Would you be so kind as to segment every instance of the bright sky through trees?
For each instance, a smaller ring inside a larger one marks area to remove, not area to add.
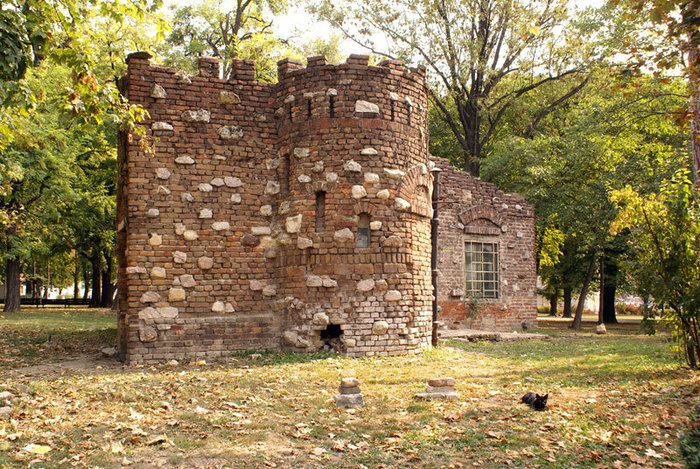
[[[301,5],[296,6],[291,6],[288,13],[275,18],[274,27],[277,35],[283,39],[294,38],[294,42],[299,43],[309,42],[317,38],[329,38],[333,32],[331,27],[328,23],[318,21],[311,15],[307,13]],[[367,50],[349,39],[345,39],[341,44],[341,49],[345,55],[354,54],[366,54]],[[595,7],[601,7],[605,2],[604,0],[575,0],[574,3],[578,8]],[[192,0],[169,0],[165,2],[166,9],[197,3]],[[229,0],[221,3],[225,7],[229,4],[233,5],[233,1]]]

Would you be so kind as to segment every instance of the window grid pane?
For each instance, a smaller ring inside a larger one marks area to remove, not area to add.
[[[466,285],[467,295],[472,298],[499,298],[498,243],[465,242],[465,247]]]

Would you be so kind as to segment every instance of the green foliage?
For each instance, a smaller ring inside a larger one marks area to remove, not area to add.
[[[307,42],[299,44],[294,44],[294,48],[298,53],[299,58],[304,59],[310,57],[324,55],[330,64],[339,64],[345,61],[346,55],[342,52],[341,47],[342,37],[336,34],[332,34],[326,38],[315,38]]]
[[[608,69],[600,69],[591,79],[591,85],[564,109],[553,113],[541,121],[540,130],[530,138],[519,137],[517,116],[509,117],[508,122],[513,131],[493,145],[491,155],[482,165],[482,175],[505,190],[518,192],[535,205],[539,273],[549,287],[575,288],[582,283],[591,252],[602,247],[610,254],[624,248],[625,240],[615,240],[609,234],[610,225],[617,215],[617,208],[609,199],[611,191],[632,183],[641,193],[655,193],[660,182],[689,161],[685,129],[678,127],[669,113],[683,103],[683,82],[652,78],[621,76]]]
[[[100,21],[96,19],[96,12],[104,19],[122,25],[127,22],[142,21],[153,13],[160,5],[160,0],[59,0],[55,1],[37,0],[30,1],[10,0],[0,10],[0,43],[3,53],[0,57],[0,151],[11,142],[16,132],[15,121],[17,115],[25,116],[35,104],[35,98],[25,79],[29,66],[36,67],[46,60],[69,68],[72,72],[63,85],[65,104],[62,108],[81,121],[99,124],[106,118],[122,121],[131,126],[130,118],[135,115],[124,100],[120,98],[115,86],[96,72],[96,56],[92,41],[95,37],[95,31],[100,31]],[[157,29],[161,34],[164,23],[159,22]],[[124,41],[113,40],[114,44]]]
[[[23,265],[26,278],[34,284],[46,284],[52,267],[51,284],[66,285],[78,268],[73,250],[98,258],[112,257],[115,205],[116,137],[118,130],[140,131],[136,125],[147,113],[138,106],[131,106],[118,92],[116,82],[124,67],[126,50],[148,49],[151,42],[163,36],[165,23],[155,12],[160,3],[147,0],[119,1],[104,0],[44,2],[40,0],[14,3],[14,8],[2,9],[2,20],[11,16],[13,21],[1,22],[0,42],[11,34],[24,39],[14,45],[25,60],[3,55],[0,61],[0,88],[3,92],[0,110],[0,259]],[[13,65],[18,72],[11,73]]]
[[[623,229],[629,230],[632,241],[633,256],[628,261],[630,274],[634,277],[639,289],[652,297],[660,304],[668,306],[659,311],[653,310],[646,315],[653,317],[658,313],[662,320],[672,328],[682,356],[691,367],[697,368],[700,355],[700,201],[690,182],[687,169],[680,169],[672,180],[665,181],[659,194],[642,194],[629,186],[612,193],[613,200],[620,206],[621,210],[612,228],[615,233]]]
[[[477,175],[480,162],[491,154],[493,144],[506,135],[512,135],[516,124],[513,118],[518,117],[517,134],[530,137],[550,113],[564,106],[585,87],[593,64],[601,64],[615,54],[620,41],[632,28],[633,21],[621,21],[608,7],[572,15],[568,0],[524,2],[507,0],[444,0],[432,2],[410,0],[362,2],[324,0],[311,5],[311,11],[369,50],[379,55],[425,64],[429,72],[431,111],[431,150]]]
[[[161,50],[166,60],[166,64],[188,71],[193,71],[196,66],[194,58],[202,56],[212,56],[219,57],[223,68],[223,77],[229,79],[234,72],[233,59],[251,59],[256,61],[256,80],[272,82],[276,79],[276,62],[280,56],[285,54],[287,47],[278,39],[272,33],[270,16],[283,12],[287,5],[286,0],[258,0],[243,2],[231,7],[218,0],[202,0],[194,4],[174,9],[172,20],[172,30],[165,45]]]

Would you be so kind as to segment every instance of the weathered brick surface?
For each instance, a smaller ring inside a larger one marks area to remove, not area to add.
[[[465,327],[490,330],[518,330],[536,327],[536,268],[534,254],[535,233],[534,228],[534,208],[519,195],[504,193],[491,184],[483,182],[467,173],[452,168],[446,160],[433,157],[432,161],[442,170],[440,177],[439,248],[438,267],[439,271],[438,298],[440,317],[447,327]],[[498,242],[500,263],[499,270],[500,284],[499,299],[470,299],[466,293],[465,262],[465,241]]]
[[[150,65],[148,55],[140,53],[128,57],[128,71],[119,85],[131,102],[147,108],[151,118],[143,123],[145,135],[121,135],[119,150],[118,232],[119,253],[119,339],[121,356],[131,362],[220,355],[232,350],[289,348],[297,350],[316,350],[323,346],[322,331],[340,328],[340,349],[351,355],[388,355],[416,351],[429,344],[432,289],[430,281],[430,208],[431,184],[427,143],[427,104],[424,69],[409,69],[394,60],[370,67],[365,56],[351,56],[346,64],[331,66],[322,57],[310,58],[306,68],[289,59],[279,62],[279,84],[256,83],[252,61],[236,61],[234,80],[219,80],[216,59],[201,59],[199,76],[185,77],[168,68]],[[358,223],[369,214],[370,247],[357,247]],[[523,227],[533,220],[524,216]]]

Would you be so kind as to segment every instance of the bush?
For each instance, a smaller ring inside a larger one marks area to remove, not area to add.
[[[689,428],[681,434],[680,445],[681,454],[688,468],[695,469],[700,469],[700,404],[697,404],[689,416],[690,417]]]
[[[549,315],[550,311],[550,307],[547,305],[545,306],[539,306],[537,307],[537,311],[539,315]]]
[[[640,306],[631,305],[624,303],[616,303],[615,308],[617,314],[626,315],[642,315],[642,307]]]

